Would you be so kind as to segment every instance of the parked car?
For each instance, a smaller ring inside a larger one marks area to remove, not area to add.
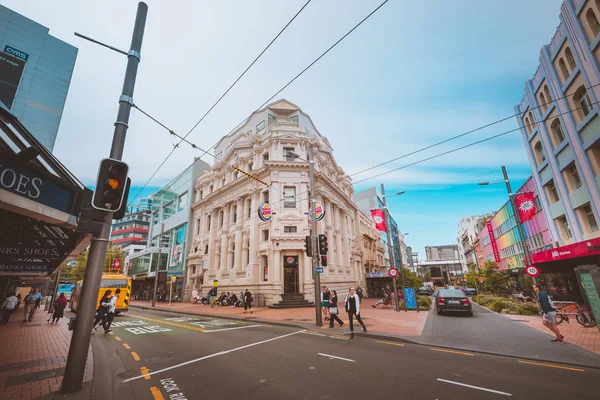
[[[473,316],[473,312],[472,305],[466,294],[459,290],[441,289],[437,295],[435,303],[438,315],[441,315],[447,312],[457,312],[468,313],[469,316]]]
[[[422,286],[417,289],[417,294],[419,295],[430,296],[433,294],[433,290],[431,287],[427,286]]]
[[[464,291],[464,293],[468,296],[474,296],[478,294],[478,292],[476,288],[471,288],[467,287]]]

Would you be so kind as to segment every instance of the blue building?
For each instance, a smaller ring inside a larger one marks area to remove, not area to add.
[[[53,151],[73,71],[78,49],[50,35],[49,29],[5,7],[0,4],[0,101],[49,151]]]

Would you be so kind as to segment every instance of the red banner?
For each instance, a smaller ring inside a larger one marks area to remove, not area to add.
[[[536,212],[535,198],[533,192],[528,192],[526,193],[521,193],[516,195],[515,200],[519,215],[522,222],[526,222],[532,219]]]
[[[386,232],[385,213],[386,212],[382,209],[372,209],[371,212],[372,217],[374,222],[375,222],[375,226],[377,230],[382,232]]]
[[[492,226],[491,221],[487,221],[486,223],[488,231],[493,252],[495,261],[499,264],[501,262],[497,245]]]

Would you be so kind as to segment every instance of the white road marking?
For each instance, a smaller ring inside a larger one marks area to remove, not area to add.
[[[253,343],[232,349],[223,351],[199,358],[191,360],[159,370],[158,370],[122,381],[122,383],[126,383],[135,380],[143,378],[146,376],[149,376],[157,374],[170,370],[183,366],[215,357],[228,354],[237,351],[252,347],[284,338],[298,334],[304,331],[301,330],[284,335],[269,339]]]
[[[494,390],[476,386],[466,384],[458,382],[442,379],[438,378],[437,380],[443,382],[456,385],[479,390],[497,394],[507,396],[512,396],[512,394],[504,392]]]
[[[318,355],[335,359],[337,359],[350,362],[356,362],[355,360],[344,358],[327,354],[323,353],[318,353]]]
[[[204,333],[218,332],[241,329],[255,327],[259,327],[262,325],[247,325],[249,326],[244,326],[229,328],[220,329],[216,330],[208,330],[205,332]]]

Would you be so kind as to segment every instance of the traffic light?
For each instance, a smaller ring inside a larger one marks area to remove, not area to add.
[[[310,236],[306,236],[305,239],[305,252],[308,257],[312,257],[312,243],[311,238]]]
[[[320,255],[324,256],[326,255],[328,250],[327,243],[327,238],[325,234],[320,234],[318,235],[319,253]]]
[[[327,265],[327,257],[326,255],[322,255],[321,258],[321,265],[324,267],[328,266]]]
[[[127,181],[128,168],[127,164],[119,160],[107,158],[101,161],[96,186],[92,200],[92,206],[99,210],[115,212],[121,208]]]

